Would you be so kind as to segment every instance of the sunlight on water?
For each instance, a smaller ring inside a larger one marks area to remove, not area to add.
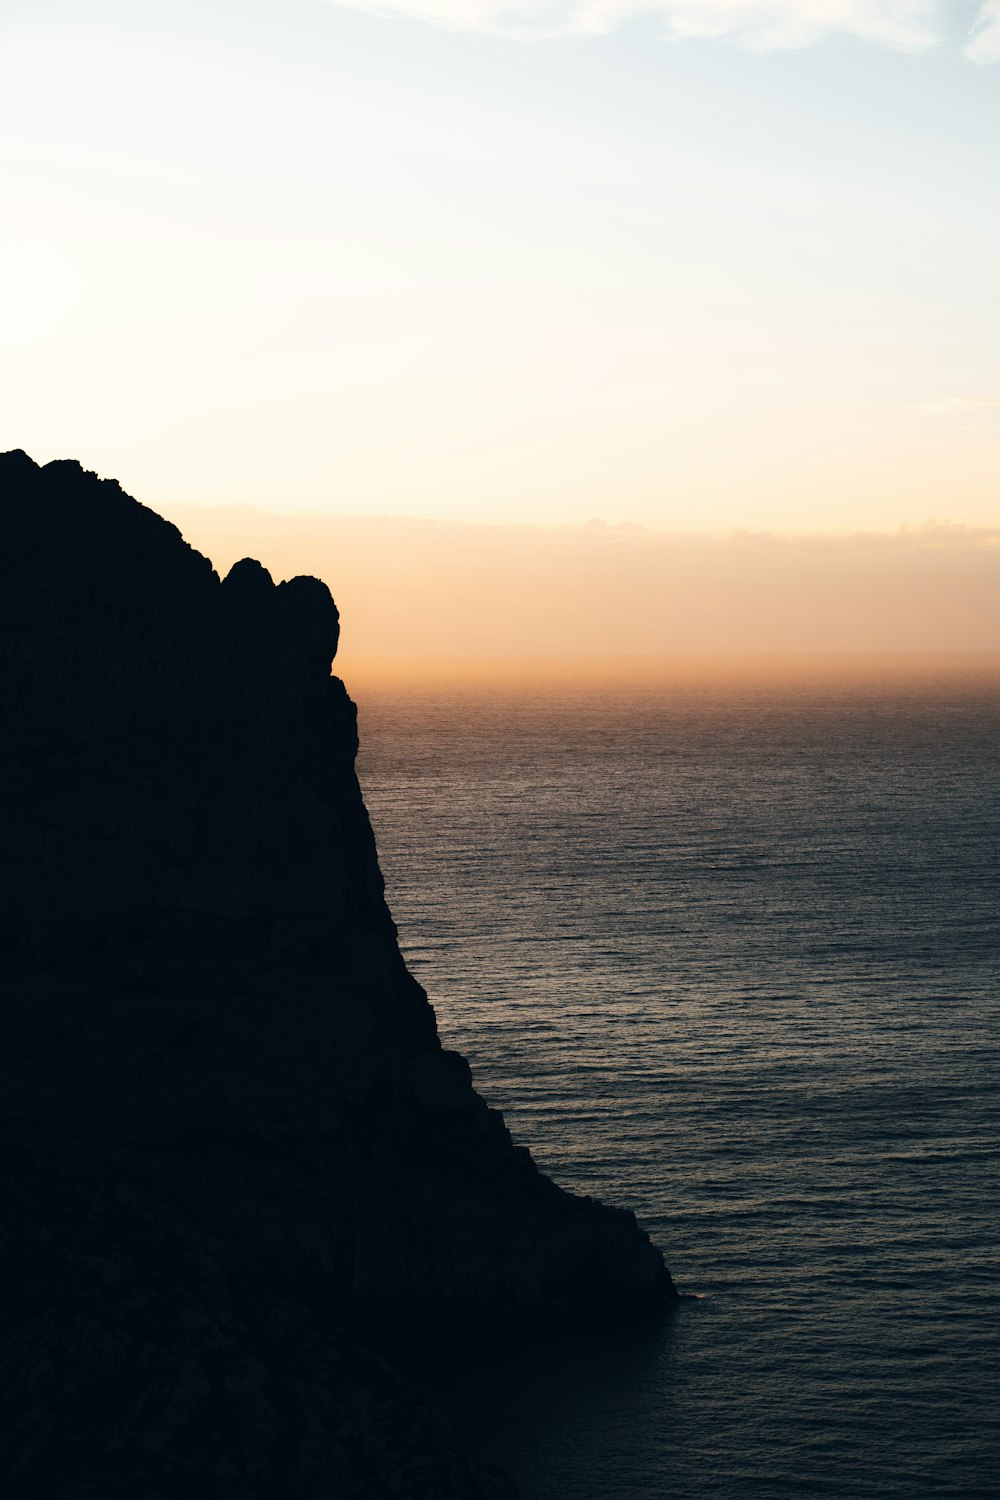
[[[481,1448],[513,1471],[527,1500],[573,1497],[997,1496],[1000,1492],[996,1256],[1000,1114],[998,1108],[999,706],[991,685],[736,690],[687,684],[659,690],[451,693],[421,699],[382,688],[361,701],[361,775],[405,955],[435,1003],[444,1040],[469,1055],[480,1088],[562,1184],[631,1205],[663,1248],[686,1301],[668,1328],[548,1338],[535,1351],[492,1349],[457,1390],[440,1391]]]

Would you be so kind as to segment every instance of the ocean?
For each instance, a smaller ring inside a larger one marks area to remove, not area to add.
[[[663,1250],[683,1299],[665,1323],[487,1341],[425,1376],[433,1394],[479,1451],[511,1472],[525,1500],[630,1500],[642,1498],[1000,1496],[1000,1341],[997,1244],[1000,1227],[1000,697],[995,676],[916,679],[727,681],[419,688],[359,687],[362,780],[405,957],[435,1005],[444,1042],[469,1056],[477,1085],[545,1169],[566,1187],[631,1207]]]

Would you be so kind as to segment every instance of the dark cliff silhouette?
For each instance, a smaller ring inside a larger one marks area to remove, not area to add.
[[[201,1476],[203,1494],[502,1496],[507,1484],[469,1459],[444,1425],[340,1330],[347,1314],[547,1313],[578,1316],[665,1306],[676,1296],[660,1256],[628,1213],[568,1195],[545,1178],[473,1089],[465,1060],[441,1048],[431,1007],[401,959],[355,770],[356,710],[331,668],[340,622],[326,585],[305,577],[276,586],[261,564],[244,559],[222,581],[169,523],[72,461],[37,466],[20,451],[0,457],[0,742],[3,842],[0,854],[0,1051],[9,1231],[0,1253],[4,1292],[0,1375],[9,1416],[0,1439],[0,1467],[25,1494],[174,1496]]]

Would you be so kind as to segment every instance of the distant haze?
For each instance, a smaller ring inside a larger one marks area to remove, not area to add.
[[[1000,529],[931,526],[895,532],[829,536],[663,533],[636,526],[512,527],[316,514],[280,515],[245,507],[177,506],[160,509],[222,573],[245,554],[259,557],[277,579],[312,572],[328,582],[342,613],[341,671],[394,663],[405,672],[436,663],[590,663],[706,655],[1000,653]]]

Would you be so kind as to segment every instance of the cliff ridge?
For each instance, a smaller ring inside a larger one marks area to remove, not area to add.
[[[5,540],[0,598],[0,683],[4,837],[0,851],[0,1063],[7,1137],[25,1159],[63,1162],[51,1179],[66,1183],[74,1159],[127,1195],[132,1216],[237,1249],[246,1276],[268,1275],[334,1319],[357,1308],[589,1314],[668,1306],[675,1294],[661,1257],[629,1213],[569,1195],[547,1180],[473,1088],[466,1062],[442,1047],[430,1002],[401,959],[355,770],[356,709],[332,667],[340,626],[327,586],[307,577],[275,585],[260,563],[243,559],[222,580],[164,519],[72,461],[38,466],[18,451],[0,457],[0,508]]]

